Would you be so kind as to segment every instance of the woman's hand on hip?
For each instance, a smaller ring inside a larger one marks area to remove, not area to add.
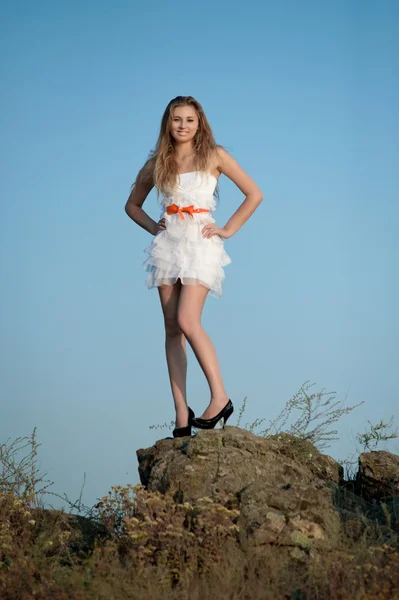
[[[167,230],[166,229],[166,220],[165,218],[161,218],[156,224],[156,226],[154,232],[154,236],[161,231]]]
[[[213,236],[214,235],[218,235],[222,238],[226,239],[230,237],[229,233],[224,229],[223,228],[219,228],[216,224],[212,223],[209,223],[204,226],[202,230],[202,234],[204,238],[209,238]]]

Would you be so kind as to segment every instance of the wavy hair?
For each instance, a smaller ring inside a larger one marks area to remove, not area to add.
[[[201,171],[209,171],[212,154],[219,148],[224,148],[220,144],[216,144],[212,130],[201,104],[191,96],[177,96],[169,102],[163,114],[155,149],[150,152],[146,162],[140,171],[139,177],[147,178],[151,177],[157,192],[158,201],[160,192],[164,194],[171,191],[175,191],[177,184],[178,166],[174,157],[175,146],[173,137],[170,132],[174,109],[179,106],[193,106],[198,116],[198,128],[194,138],[194,170]],[[213,195],[219,200],[218,184]],[[136,180],[132,185],[134,187]]]

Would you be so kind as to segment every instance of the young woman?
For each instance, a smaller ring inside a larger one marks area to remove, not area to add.
[[[216,144],[211,128],[200,103],[191,96],[178,96],[169,102],[164,112],[156,147],[138,173],[125,206],[125,211],[131,219],[154,236],[151,245],[143,251],[149,255],[142,265],[148,271],[147,288],[157,287],[163,312],[166,336],[165,345],[168,370],[176,414],[174,437],[191,436],[191,427],[212,428],[222,419],[224,425],[233,411],[233,405],[226,392],[214,346],[201,324],[201,315],[207,295],[221,297],[224,274],[223,267],[232,262],[224,249],[224,239],[231,238],[253,213],[263,199],[263,194],[257,185],[222,146]],[[186,390],[187,359],[186,351],[187,339],[208,381],[211,396],[209,404],[202,416],[198,419],[187,405]],[[218,227],[211,213],[216,207],[214,195],[218,198],[217,181],[222,173],[234,182],[246,198],[223,228]],[[161,216],[157,223],[141,208],[153,186],[163,195]]]

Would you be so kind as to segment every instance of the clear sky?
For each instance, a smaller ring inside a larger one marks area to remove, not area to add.
[[[272,419],[306,380],[316,384],[310,390],[332,392],[347,405],[365,402],[339,423],[340,438],[327,452],[339,460],[352,452],[355,435],[371,422],[398,416],[399,260],[398,207],[399,6],[392,0],[377,3],[365,0],[216,3],[71,1],[67,3],[18,1],[2,3],[0,24],[1,54],[1,289],[1,390],[0,440],[28,435],[36,425],[42,469],[55,484],[51,489],[77,499],[86,472],[83,501],[90,506],[113,485],[138,482],[136,450],[172,433],[149,428],[175,419],[165,358],[163,320],[157,291],[145,288],[144,253],[152,238],[123,212],[132,182],[156,142],[163,110],[175,95],[193,95],[202,105],[217,139],[257,183],[265,196],[262,205],[224,247],[233,261],[227,268],[222,298],[207,297],[202,323],[215,344],[228,393],[238,410],[247,396],[243,425],[257,418]],[[190,347],[188,351],[188,401],[198,415],[209,403],[209,387]],[[222,175],[216,221],[222,227],[245,198],[232,181]],[[159,212],[154,189],[143,207],[157,221]],[[398,442],[386,447],[398,453]]]

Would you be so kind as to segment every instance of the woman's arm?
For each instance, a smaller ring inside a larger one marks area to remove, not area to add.
[[[258,186],[231,155],[224,148],[218,148],[218,153],[220,158],[219,163],[219,170],[236,184],[246,197],[242,203],[223,228],[227,233],[229,238],[235,234],[254,212],[264,198],[263,194]]]
[[[153,235],[157,233],[158,229],[157,224],[142,208],[143,203],[154,186],[153,181],[153,167],[150,163],[146,163],[139,172],[132,190],[125,205],[125,212],[130,218],[140,226]]]

